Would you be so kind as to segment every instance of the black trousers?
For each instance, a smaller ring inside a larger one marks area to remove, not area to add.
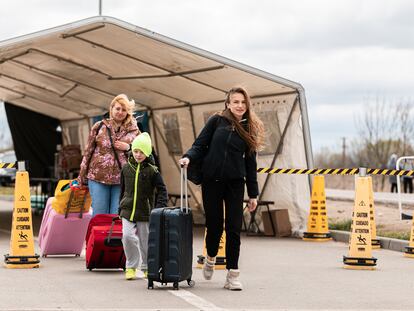
[[[240,233],[242,224],[243,210],[244,187],[245,183],[243,179],[238,180],[226,181],[203,181],[202,188],[203,203],[205,211],[207,232],[206,233],[206,247],[208,256],[213,257],[217,256],[221,236],[223,231],[223,223],[225,217],[226,244],[225,248],[226,252],[226,269],[238,269],[238,264],[240,249]],[[223,201],[225,205],[225,216],[223,213]]]
[[[408,177],[409,178],[403,178],[403,183],[404,193],[413,193],[413,182],[412,178]]]

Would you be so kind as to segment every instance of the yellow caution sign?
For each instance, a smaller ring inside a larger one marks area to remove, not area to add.
[[[225,250],[226,234],[224,230],[220,240],[219,246],[218,253],[216,257],[215,269],[220,270],[226,269],[226,257]],[[205,233],[203,250],[202,255],[198,255],[197,266],[197,268],[202,268],[207,254],[205,239],[207,231],[207,228],[205,232]]]
[[[405,247],[405,250],[404,255],[407,257],[414,258],[414,218],[413,216],[413,220],[412,224],[410,237],[409,246]]]
[[[369,181],[369,197],[370,217],[371,238],[371,241],[372,249],[380,249],[381,247],[380,241],[377,238],[376,226],[375,215],[374,199],[373,194],[373,190],[372,177],[370,176],[368,177]]]
[[[326,241],[331,240],[331,235],[329,231],[328,224],[326,207],[326,203],[325,184],[324,176],[319,175],[314,177],[314,180],[311,198],[311,203],[309,215],[307,225],[307,232],[304,232],[303,240],[310,241]]]
[[[16,174],[14,198],[14,204],[11,235],[10,248],[10,253],[5,255],[5,264],[7,268],[39,268],[39,255],[36,255],[34,251],[34,245],[31,208],[29,179],[28,172],[24,171],[18,171]]]
[[[407,257],[414,258],[414,216],[413,219],[410,236],[409,246],[405,247],[405,250],[404,255]]]
[[[356,189],[354,207],[352,215],[352,221],[349,245],[349,252],[348,256],[344,256],[343,258],[344,268],[351,269],[374,270],[376,265],[376,258],[372,257],[371,233],[370,216],[370,186],[369,177],[357,177],[356,182]]]

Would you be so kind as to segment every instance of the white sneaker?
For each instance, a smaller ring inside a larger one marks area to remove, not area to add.
[[[206,280],[211,280],[212,276],[213,276],[215,264],[216,259],[214,256],[213,260],[209,260],[207,256],[205,259],[205,262],[203,266],[203,275]]]
[[[241,270],[230,269],[227,274],[225,283],[224,288],[231,290],[238,291],[242,290],[242,285],[239,279],[240,271]]]

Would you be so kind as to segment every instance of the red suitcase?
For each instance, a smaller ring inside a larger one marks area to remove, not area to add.
[[[85,238],[85,245],[87,246],[91,232],[92,228],[95,226],[109,226],[112,224],[112,220],[115,218],[120,217],[116,214],[98,214],[93,217],[90,221],[88,227]],[[122,221],[118,221],[120,222],[116,224],[121,224],[122,227]]]
[[[125,264],[126,260],[122,243],[122,223],[119,217],[118,216],[109,218],[112,223],[109,225],[95,225],[90,227],[89,236],[86,249],[86,268],[90,270],[95,269],[121,269],[125,270]],[[102,215],[96,215],[91,221],[95,218]],[[95,223],[100,222],[95,220]]]

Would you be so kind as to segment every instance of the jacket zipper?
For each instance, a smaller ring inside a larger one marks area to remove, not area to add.
[[[136,170],[134,186],[134,192],[133,207],[132,212],[130,217],[130,221],[132,222],[134,218],[136,207],[137,192],[138,188],[139,173],[140,169],[140,164],[139,162]]]
[[[227,156],[227,151],[228,145],[234,129],[233,130],[233,126],[230,132],[226,141],[225,151],[224,154],[224,158],[222,167],[221,171],[220,178],[223,179],[224,168]]]

